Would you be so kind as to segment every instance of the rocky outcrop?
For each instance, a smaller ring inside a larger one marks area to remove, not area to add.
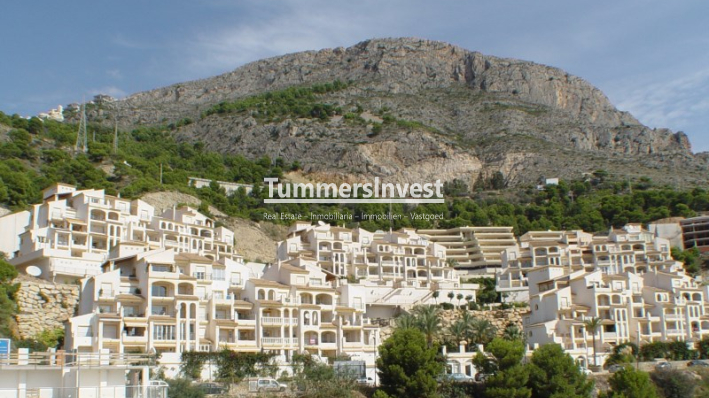
[[[26,276],[20,276],[14,281],[21,285],[16,293],[15,298],[18,308],[16,319],[19,337],[23,339],[33,338],[43,331],[59,328],[64,328],[64,322],[73,316],[79,301],[79,285],[57,284]]]
[[[576,178],[599,167],[617,174],[628,174],[628,164],[632,164],[632,173],[664,181],[678,175],[692,182],[706,181],[706,161],[694,158],[686,135],[665,129],[650,129],[625,112],[617,110],[600,90],[560,69],[525,61],[488,56],[442,42],[414,39],[376,39],[349,47],[296,53],[254,62],[222,75],[143,92],[95,109],[90,116],[96,121],[119,118],[125,128],[139,124],[165,124],[188,118],[194,122],[179,127],[175,133],[183,141],[202,141],[211,149],[253,157],[263,156],[280,157],[289,162],[299,160],[306,172],[343,179],[376,175],[394,181],[429,180],[432,174],[443,180],[461,179],[471,182],[499,171],[511,185],[534,182],[541,176]],[[351,83],[345,90],[318,95],[318,101],[340,107],[344,113],[359,111],[361,124],[337,116],[328,120],[283,118],[276,120],[255,120],[249,112],[200,117],[202,112],[215,104],[294,86],[307,86],[336,80]],[[372,129],[383,114],[407,123],[389,123],[379,132]]]

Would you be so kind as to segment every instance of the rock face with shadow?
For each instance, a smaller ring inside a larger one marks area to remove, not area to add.
[[[617,110],[602,92],[585,81],[556,68],[525,61],[488,56],[441,42],[405,38],[368,40],[350,47],[303,52],[256,61],[216,77],[178,84],[132,95],[120,101],[94,107],[89,117],[112,125],[116,117],[123,129],[143,125],[168,125],[180,140],[204,142],[207,148],[253,158],[265,155],[283,158],[286,162],[299,161],[305,173],[322,178],[349,180],[377,175],[390,182],[438,179],[461,179],[471,184],[501,172],[508,186],[534,183],[541,177],[577,178],[601,168],[613,174],[635,177],[646,176],[658,181],[692,183],[706,182],[707,156],[693,155],[686,134],[665,129],[651,129],[638,122],[631,114]],[[314,94],[307,105],[328,105],[337,111],[326,118],[316,112],[298,115],[288,112],[264,113],[257,100],[235,112],[205,114],[218,103],[240,101],[291,87],[307,87],[338,81],[348,83],[345,88]]]

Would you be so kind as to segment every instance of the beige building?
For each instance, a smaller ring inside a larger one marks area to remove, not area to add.
[[[516,245],[512,227],[473,227],[468,226],[448,229],[426,229],[418,230],[417,233],[428,238],[432,242],[439,244],[445,248],[447,259],[455,263],[455,268],[460,272],[475,275],[493,277],[495,273],[502,265],[501,252]]]
[[[10,263],[22,271],[31,266],[39,267],[43,279],[70,282],[82,277],[99,274],[111,248],[121,242],[140,243],[148,249],[168,248],[180,252],[196,254],[216,260],[235,257],[233,253],[234,233],[223,227],[216,227],[213,220],[186,206],[175,209],[169,209],[158,215],[152,206],[140,200],[130,200],[108,195],[102,190],[77,190],[72,185],[56,184],[43,191],[43,203],[32,206],[30,212],[21,212],[0,218],[0,225],[13,226],[17,238],[7,240],[4,244],[10,256]]]
[[[281,361],[287,362],[294,353],[308,352],[325,359],[344,354],[369,360],[372,365],[379,329],[364,316],[367,297],[364,290],[332,277],[306,261],[297,260],[270,265],[245,263],[225,256],[217,260],[194,254],[177,252],[166,248],[135,252],[137,244],[120,244],[113,250],[109,260],[102,264],[102,273],[85,279],[78,316],[67,322],[66,348],[86,352],[107,349],[111,352],[121,353],[158,351],[167,360],[179,361],[179,353],[186,351],[214,351],[226,348],[238,351],[268,351],[276,353]]]
[[[597,236],[581,231],[531,231],[520,237],[519,245],[505,250],[502,254],[502,268],[498,277],[497,290],[502,294],[505,302],[528,301],[530,291],[526,275],[536,267],[557,266],[565,268],[570,272],[581,270],[589,272],[600,270],[607,274],[615,274],[627,271],[640,273],[655,269],[676,271],[680,266],[671,258],[669,240],[658,237],[638,225],[630,224],[621,229],[611,230],[608,235]]]
[[[582,365],[603,364],[614,347],[627,341],[641,345],[656,341],[680,341],[695,342],[709,335],[709,316],[705,301],[707,291],[691,277],[685,274],[682,264],[671,259],[669,241],[655,236],[634,223],[619,230],[611,230],[607,236],[595,236],[579,231],[562,231],[531,232],[521,237],[519,248],[507,250],[503,256],[505,262],[499,281],[498,291],[506,293],[509,301],[529,301],[531,311],[524,321],[524,330],[530,349],[549,343],[558,343]],[[602,323],[595,333],[596,345],[594,351],[592,331],[586,330],[584,322],[598,317]]]
[[[367,231],[360,228],[351,229],[324,224],[312,225],[307,222],[298,222],[292,225],[286,240],[279,243],[278,258],[282,260],[309,262],[334,278],[350,280],[350,286],[361,286],[367,293],[367,314],[373,318],[387,318],[418,304],[432,304],[436,302],[433,296],[436,290],[442,299],[450,291],[475,298],[477,284],[461,284],[457,272],[446,262],[446,250],[444,246],[436,243],[410,229],[395,231]]]

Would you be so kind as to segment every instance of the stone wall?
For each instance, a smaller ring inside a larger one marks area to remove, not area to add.
[[[19,337],[25,339],[34,337],[44,330],[64,327],[64,322],[74,315],[75,308],[79,301],[80,286],[74,285],[58,284],[26,276],[20,276],[14,281],[21,285],[15,297],[18,307],[18,313],[16,317]]]
[[[510,323],[516,325],[521,332],[523,330],[522,315],[530,310],[527,306],[522,308],[503,309],[478,311],[469,311],[473,317],[485,319],[489,321],[495,326],[498,336],[502,336],[506,327]],[[460,318],[461,314],[461,310],[443,310],[441,313],[441,336],[447,336],[447,330],[450,325]],[[393,331],[393,321],[391,321],[388,326],[383,326],[380,333],[383,341],[391,335]]]

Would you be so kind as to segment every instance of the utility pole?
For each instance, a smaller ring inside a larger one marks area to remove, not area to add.
[[[113,145],[113,150],[114,154],[117,154],[118,146],[118,132],[117,117],[115,121]]]
[[[85,153],[87,152],[87,125],[86,114],[85,109],[86,105],[84,102],[81,107],[79,126],[77,137],[77,140],[75,146],[75,153],[81,151]]]

